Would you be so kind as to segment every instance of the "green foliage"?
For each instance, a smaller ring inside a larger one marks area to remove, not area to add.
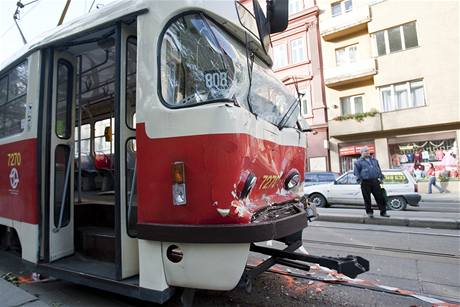
[[[343,115],[333,118],[333,120],[340,121],[348,120],[350,119],[354,119],[358,122],[362,122],[366,117],[373,117],[377,114],[379,113],[376,109],[372,109],[368,112],[362,112],[360,113]]]

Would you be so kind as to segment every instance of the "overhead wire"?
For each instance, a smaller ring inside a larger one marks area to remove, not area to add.
[[[22,14],[21,18],[23,18],[25,17],[41,3],[43,2],[40,0],[35,0],[23,5],[25,6],[31,4],[35,2],[36,3],[25,12]],[[0,38],[4,37],[9,31],[15,27],[15,26],[14,22],[12,25],[1,34],[0,33]]]

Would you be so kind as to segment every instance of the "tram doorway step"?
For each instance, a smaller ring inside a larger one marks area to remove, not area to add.
[[[76,248],[82,255],[98,260],[109,262],[115,262],[115,234],[112,228],[92,226],[85,226],[77,228],[76,241]]]
[[[271,256],[255,267],[251,269],[247,269],[243,275],[239,285],[244,287],[249,294],[252,289],[252,283],[255,278],[262,273],[268,270],[274,265],[279,264],[301,270],[308,271],[311,269],[308,263],[315,263],[343,274],[351,278],[356,278],[357,275],[369,271],[369,261],[361,257],[349,255],[345,257],[332,257],[308,255],[299,253],[295,251],[302,246],[302,239],[294,241],[284,240],[288,246],[283,250],[251,244],[250,251]],[[295,238],[292,235],[290,239]]]

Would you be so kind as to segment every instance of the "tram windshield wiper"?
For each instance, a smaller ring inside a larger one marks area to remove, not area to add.
[[[296,103],[300,107],[301,96],[299,95],[291,104],[284,115],[279,122],[277,126],[280,130],[285,127],[285,125],[289,120],[296,109]]]

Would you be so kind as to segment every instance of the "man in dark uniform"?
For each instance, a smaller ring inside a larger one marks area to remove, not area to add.
[[[384,197],[380,185],[384,178],[377,160],[370,156],[367,145],[361,148],[361,157],[354,163],[354,174],[357,178],[357,182],[361,184],[361,189],[365,204],[366,212],[369,217],[373,219],[373,210],[371,206],[371,192],[374,197],[378,205],[380,212],[380,216],[385,217],[390,217],[386,212],[386,206]]]

